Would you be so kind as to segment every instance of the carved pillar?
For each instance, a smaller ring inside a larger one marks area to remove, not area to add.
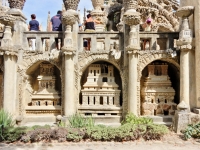
[[[103,105],[106,106],[107,104],[107,96],[103,96]]]
[[[138,50],[140,49],[139,38],[139,34],[138,25],[140,21],[140,13],[136,12],[137,2],[138,1],[132,0],[128,0],[130,1],[125,1],[125,10],[127,10],[124,14],[124,23],[130,26],[129,39],[129,44],[126,48],[127,53],[128,51],[129,57],[129,76],[128,95],[128,111],[136,115],[138,115],[137,104],[137,73],[138,55]],[[126,6],[127,5],[129,6]]]
[[[86,106],[87,104],[88,106],[88,96],[83,96],[82,99],[82,105]]]
[[[76,12],[73,11],[75,10],[67,10],[62,16],[62,22],[65,27],[66,31],[65,30],[64,45],[62,48],[62,50],[64,58],[64,115],[68,117],[76,113],[75,99],[74,94],[74,62],[73,57],[74,59],[75,49],[73,44],[72,31],[71,33],[72,25],[76,23],[77,19]],[[73,2],[71,1],[67,1],[66,0],[65,5],[69,3],[66,2]]]
[[[8,111],[8,112],[12,114],[16,114],[16,107],[17,101],[16,97],[17,81],[17,57],[14,52],[13,54],[12,52],[10,53],[8,52],[4,54],[4,93],[3,108]]]
[[[64,116],[70,116],[76,113],[75,105],[74,90],[74,63],[73,59],[74,55],[74,50],[70,49],[64,49],[62,48],[64,59],[64,101],[63,99],[64,105]],[[83,102],[85,105],[85,101]],[[84,101],[85,99],[85,98],[83,99]]]
[[[95,105],[98,106],[100,105],[100,96],[95,96]]]
[[[176,13],[176,15],[182,18],[182,23],[181,30],[179,36],[179,40],[177,40],[177,45],[179,48],[181,52],[180,59],[180,102],[177,107],[178,109],[175,114],[175,120],[174,124],[175,128],[174,127],[175,131],[179,133],[182,130],[186,128],[190,121],[189,117],[190,115],[188,111],[189,109],[190,111],[190,99],[189,94],[190,90],[189,87],[190,82],[189,73],[189,54],[192,49],[192,42],[193,38],[192,31],[193,30],[189,29],[189,24],[188,17],[193,13],[194,9],[195,8],[191,6],[187,6],[185,7],[179,8]]]
[[[193,38],[192,31],[193,30],[189,29],[189,22],[188,17],[193,13],[194,7],[183,7],[179,9],[178,9],[176,13],[176,15],[182,18],[182,23],[181,30],[179,36],[179,40],[177,40],[177,45],[179,48],[181,52],[180,59],[180,99],[181,103],[183,101],[189,106],[190,106],[189,93],[190,89],[189,88],[189,80],[190,82],[189,73],[189,54],[191,49],[192,51],[192,42]]]
[[[3,108],[12,114],[15,114],[16,112],[16,92],[17,86],[16,82],[17,74],[17,51],[14,50],[12,37],[11,28],[13,27],[15,19],[15,17],[11,15],[7,15],[7,14],[5,15],[0,17],[0,23],[4,24],[5,26],[4,36],[2,40],[0,50],[1,52],[4,56],[4,89]]]

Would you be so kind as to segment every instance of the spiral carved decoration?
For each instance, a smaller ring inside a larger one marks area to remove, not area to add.
[[[27,1],[25,0],[8,0],[9,5],[11,9],[13,8],[22,10],[24,6],[24,3]]]
[[[78,5],[80,1],[81,0],[63,0],[63,2],[65,6],[66,10],[72,9],[73,10],[77,10]]]

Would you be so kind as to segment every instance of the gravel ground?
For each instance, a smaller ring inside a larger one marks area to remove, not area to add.
[[[180,135],[173,133],[169,133],[169,134],[165,136],[159,141],[145,141],[142,139],[136,141],[128,142],[82,142],[74,143],[70,142],[58,143],[56,141],[49,143],[45,143],[41,142],[37,143],[26,143],[28,144],[20,143],[16,143],[8,144],[0,143],[0,150],[200,150],[200,140],[190,139],[186,141],[182,139],[182,135]]]

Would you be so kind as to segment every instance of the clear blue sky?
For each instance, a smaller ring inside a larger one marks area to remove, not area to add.
[[[30,20],[30,15],[32,14],[36,14],[36,20],[38,20],[41,25],[42,23],[43,29],[44,30],[46,30],[46,26],[47,22],[48,11],[50,11],[50,13],[51,17],[57,13],[57,11],[62,9],[63,0],[26,0],[23,10],[24,15],[27,17],[27,24]],[[85,6],[87,10],[88,9],[93,9],[91,0],[80,0],[80,2],[78,8],[80,11],[81,9],[81,14],[83,14],[83,10]],[[82,18],[84,16],[81,16],[81,20]]]

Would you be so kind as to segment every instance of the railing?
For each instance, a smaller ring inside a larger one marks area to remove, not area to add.
[[[160,32],[162,33],[158,32],[142,32],[138,33],[140,34],[140,42],[141,50],[161,50],[174,49],[176,43],[175,42],[179,37],[179,33],[177,32]]]
[[[56,49],[60,49],[62,47],[63,39],[63,32],[53,31],[55,32],[40,32],[34,31],[30,31],[28,32],[24,32],[24,39],[23,39],[26,49],[32,51],[30,50],[37,51],[49,51],[56,48]],[[32,49],[34,43],[33,43],[35,41],[35,49],[36,50]]]
[[[106,52],[113,48],[113,49],[117,49],[122,50],[124,49],[123,44],[123,34],[122,34],[118,32],[90,32],[92,33],[86,32],[79,32],[78,35],[78,51],[80,52],[85,50],[86,51],[96,52],[101,51],[101,52],[104,51]]]
[[[85,51],[98,52],[108,52],[112,49],[119,50],[124,50],[125,46],[124,45],[125,42],[127,45],[127,39],[125,38],[124,37],[123,33],[115,32],[92,32],[90,33],[86,32],[79,32],[78,34],[77,47],[76,47],[79,52]],[[63,45],[63,32],[44,32],[31,31],[27,32],[24,32],[24,39],[23,39],[25,47],[27,50],[31,50],[33,45],[31,39],[35,40],[35,50],[38,51],[49,51],[53,49],[60,49]],[[172,49],[174,48],[175,40],[179,38],[179,33],[177,32],[168,32],[164,33],[154,32],[139,32],[140,36],[141,50],[161,50]]]

